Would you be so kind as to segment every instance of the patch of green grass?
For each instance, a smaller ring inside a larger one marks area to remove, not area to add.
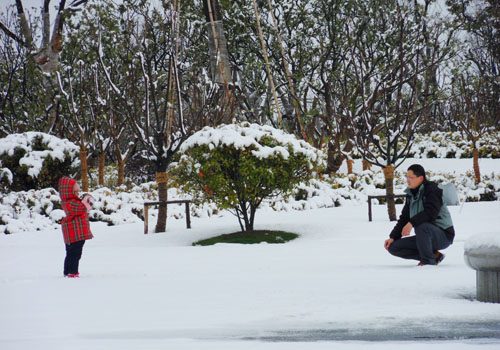
[[[193,247],[199,245],[204,246],[213,245],[217,243],[226,243],[249,244],[256,244],[260,243],[265,242],[273,244],[280,243],[285,243],[294,239],[300,235],[293,233],[282,231],[261,230],[257,230],[252,232],[238,232],[227,234],[225,234],[207,239],[198,241],[193,243]]]

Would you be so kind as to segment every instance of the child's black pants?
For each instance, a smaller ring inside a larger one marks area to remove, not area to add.
[[[85,242],[85,240],[82,240],[66,245],[66,255],[64,263],[64,275],[74,274],[78,274],[79,262],[82,254],[82,250]]]

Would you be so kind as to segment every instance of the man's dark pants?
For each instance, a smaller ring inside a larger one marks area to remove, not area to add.
[[[78,274],[79,265],[79,261],[81,257],[83,247],[86,240],[82,240],[66,245],[66,257],[64,263],[64,275],[73,274]]]
[[[396,240],[389,246],[389,251],[392,255],[406,259],[411,259],[418,260],[424,264],[437,264],[433,254],[438,250],[447,248],[451,243],[446,234],[445,231],[433,224],[426,222],[414,228],[415,232],[415,236],[413,236]]]

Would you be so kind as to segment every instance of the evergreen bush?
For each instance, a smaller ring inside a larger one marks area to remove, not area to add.
[[[276,195],[289,193],[300,183],[309,180],[313,171],[317,170],[323,159],[321,153],[305,142],[297,140],[294,136],[272,127],[246,123],[239,124],[223,125],[217,128],[208,127],[196,133],[182,145],[182,155],[174,171],[183,189],[202,201],[214,201],[218,208],[231,210],[238,218],[242,231],[253,232],[255,212],[264,199]]]

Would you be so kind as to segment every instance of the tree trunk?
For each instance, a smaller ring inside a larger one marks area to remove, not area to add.
[[[344,144],[343,150],[340,149],[340,141],[336,139],[335,143],[330,141],[328,145],[327,158],[327,167],[326,172],[330,174],[335,173],[339,170],[345,158],[347,157],[344,155],[350,153],[354,147],[354,143],[349,140]]]
[[[257,209],[258,208],[252,205],[250,207],[251,212],[250,213],[249,228],[250,229],[246,230],[251,232],[254,231],[254,224],[255,214]]]
[[[158,188],[159,201],[167,201],[168,199],[167,172],[159,172],[155,175],[157,176]],[[167,204],[160,204],[159,206],[157,223],[155,228],[155,232],[157,233],[166,231],[167,211]]]
[[[334,144],[330,143],[328,144],[327,159],[327,165],[326,172],[330,174],[332,173],[336,173],[340,168],[345,158],[345,157],[342,153],[337,150]]]
[[[383,168],[384,175],[385,179],[386,190],[387,202],[387,207],[390,221],[397,221],[396,214],[394,195],[394,170],[395,170],[393,166],[388,166]]]
[[[125,161],[119,158],[117,162],[118,170],[118,179],[117,186],[121,186],[124,182],[124,181]]]
[[[268,4],[269,10],[273,20],[273,24],[276,34],[280,48],[281,55],[283,60],[283,64],[287,78],[291,95],[292,97],[292,102],[295,109],[297,120],[303,139],[308,143],[308,138],[303,125],[301,117],[300,109],[298,104],[298,100],[295,91],[294,86],[289,69],[287,59],[286,61],[285,53],[279,29],[272,5],[270,0],[267,0]]]
[[[354,161],[352,159],[348,159],[347,157],[346,161],[347,165],[347,173],[349,174],[353,174],[353,165]]]
[[[233,97],[228,86],[232,81],[227,45],[227,40],[224,33],[221,10],[220,5],[218,0],[203,0],[203,6],[204,12],[207,23],[207,33],[209,40],[209,51],[211,71],[212,80],[216,83],[224,86],[225,94],[219,103],[220,106],[226,106],[222,109],[223,115],[221,121],[227,124],[232,123],[233,116],[232,114],[233,108],[227,108],[231,106]]]
[[[245,224],[246,228],[246,232],[250,232],[249,233],[254,231],[253,224],[253,223],[248,217],[245,221],[247,222]]]
[[[99,186],[103,187],[104,185],[104,175],[105,157],[105,152],[103,152],[99,155],[98,166],[98,182]]]
[[[243,217],[245,225],[245,232],[253,232],[253,223],[251,219],[250,217],[249,219],[248,213],[245,211],[243,214],[244,217]]]
[[[89,189],[88,176],[87,153],[86,147],[84,143],[83,142],[80,146],[80,161],[81,163],[80,167],[81,173],[82,191],[87,193]]]
[[[248,212],[246,208],[247,206],[245,201],[240,201],[239,204],[239,210],[243,220],[245,228],[245,232],[252,232],[253,230],[253,215],[251,214],[249,218]]]
[[[474,143],[473,154],[473,165],[475,181],[476,184],[479,184],[481,179],[480,173],[479,162],[479,151]]]
[[[227,48],[227,41],[224,34],[223,24],[221,20],[214,20],[213,26],[215,29],[215,37],[212,28],[211,22],[207,23],[207,29],[209,40],[209,47],[210,63],[212,78],[215,83],[221,84],[231,83],[231,72]],[[216,37],[219,51],[217,51],[215,40]]]
[[[362,163],[362,167],[363,171],[368,170],[372,169],[371,168],[371,163],[367,162],[369,161],[363,160]]]
[[[259,36],[260,41],[263,55],[265,62],[266,69],[271,90],[272,90],[274,102],[275,102],[276,112],[278,116],[278,120],[280,127],[283,124],[282,115],[280,107],[278,100],[276,89],[274,83],[273,78],[270,67],[269,60],[266,47],[264,40],[260,22],[259,12],[258,11],[256,1],[252,0],[257,25],[257,29]]]

